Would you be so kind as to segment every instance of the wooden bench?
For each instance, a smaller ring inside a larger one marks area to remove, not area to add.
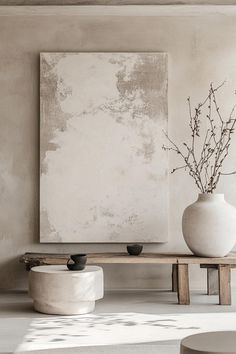
[[[131,256],[126,253],[89,253],[87,263],[90,264],[168,264],[172,265],[172,291],[176,291],[178,295],[178,303],[182,305],[186,305],[190,304],[189,279],[189,264],[195,264],[200,265],[201,268],[207,268],[207,273],[208,295],[219,294],[219,305],[231,305],[231,268],[236,267],[236,253],[231,253],[225,257],[214,258],[198,257],[193,255],[175,254],[144,253],[138,256]],[[65,264],[70,256],[69,254],[35,253],[26,253],[20,258],[20,262],[24,263],[28,271],[34,266],[43,265],[54,265]]]

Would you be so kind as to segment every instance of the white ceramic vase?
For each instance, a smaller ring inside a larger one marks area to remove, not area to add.
[[[222,257],[227,255],[233,248],[236,242],[236,208],[225,201],[224,194],[199,194],[197,201],[186,208],[183,215],[182,222],[182,229],[184,238],[190,250],[197,256],[214,257]]]

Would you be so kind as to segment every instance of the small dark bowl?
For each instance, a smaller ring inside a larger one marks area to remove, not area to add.
[[[80,271],[84,269],[85,267],[85,265],[81,265],[76,263],[67,263],[67,268],[71,271]]]
[[[134,244],[132,245],[128,245],[127,247],[127,251],[129,254],[130,255],[137,256],[141,254],[143,247],[143,245],[138,244]]]
[[[67,262],[67,268],[70,270],[83,270],[87,261],[87,255],[85,254],[73,254],[75,255],[71,255]],[[73,261],[73,263],[70,263],[70,261]]]
[[[87,255],[85,254],[74,254],[69,257],[77,264],[84,265],[85,265],[87,261]]]

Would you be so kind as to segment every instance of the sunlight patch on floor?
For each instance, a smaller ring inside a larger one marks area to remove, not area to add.
[[[141,343],[174,340],[179,340],[186,336],[200,332],[224,330],[236,330],[236,313],[214,313],[158,315],[130,312],[132,313],[111,313],[91,314],[76,316],[53,316],[49,318],[38,318],[33,320],[23,341],[18,347],[16,351],[21,351],[60,348],[86,346],[107,345]]]

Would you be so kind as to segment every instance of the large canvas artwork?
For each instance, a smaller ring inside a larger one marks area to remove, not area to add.
[[[163,131],[167,129],[167,55],[163,53],[40,53],[40,98],[41,102],[40,135],[40,242],[72,242],[95,243],[162,242],[167,241],[168,222],[167,209],[168,200],[167,163],[166,152],[161,149],[164,140]]]

